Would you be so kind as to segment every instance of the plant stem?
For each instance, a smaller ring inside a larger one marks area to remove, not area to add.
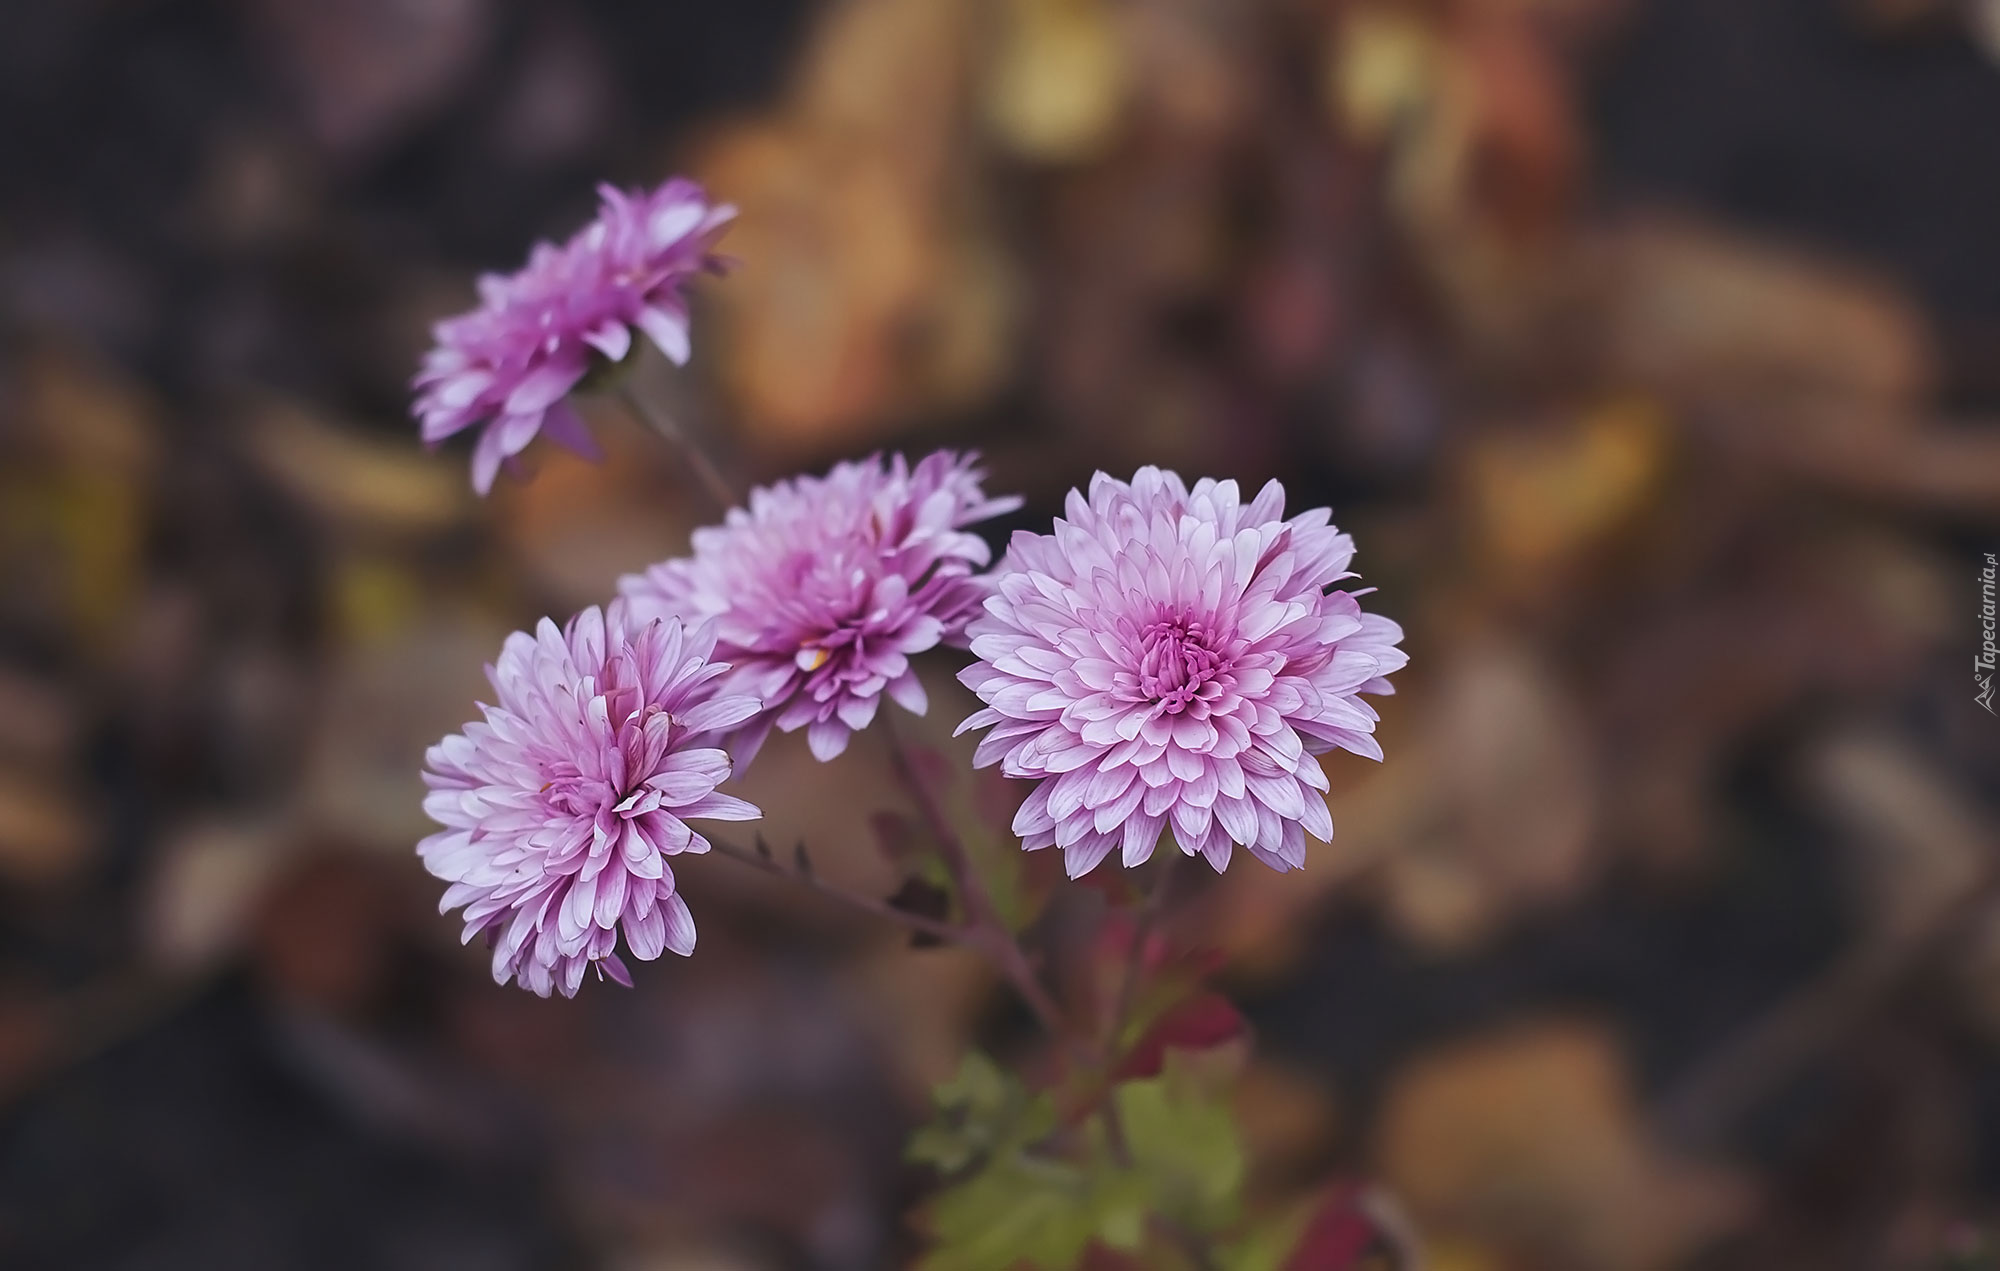
[[[1164,908],[1180,853],[1177,847],[1166,856],[1158,868],[1154,882],[1139,910],[1104,1043],[1107,1064],[1115,1062],[1136,996],[1144,959],[1144,948]]]
[[[1130,1168],[1133,1161],[1117,1103],[1114,1074],[1121,1055],[1125,1032],[1134,1003],[1143,965],[1145,946],[1163,908],[1180,853],[1176,847],[1157,868],[1153,885],[1139,909],[1106,1033],[1102,1040],[1102,1064],[1105,1082],[1101,1103],[1108,1144],[1115,1160],[1121,1167]]]
[[[738,496],[732,483],[726,479],[706,451],[669,415],[650,406],[633,388],[628,380],[618,386],[618,395],[635,417],[678,449],[694,471],[718,509],[725,511],[738,503]]]
[[[903,910],[874,897],[839,886],[812,872],[785,868],[774,856],[708,836],[712,851],[771,874],[803,884],[850,907],[896,923],[939,940],[977,951],[988,957],[1017,990],[1052,1037],[1066,1037],[1059,1009],[1033,972],[1019,946],[998,922],[953,924]]]
[[[815,872],[788,869],[771,855],[706,836],[715,853],[741,862],[765,872],[800,883],[849,906],[902,925],[912,930],[946,942],[978,948],[970,929],[900,909],[880,899],[842,887],[827,880]]]
[[[884,724],[891,742],[891,756],[897,775],[909,791],[933,834],[966,910],[969,941],[987,953],[1053,1038],[1070,1038],[1061,1009],[1032,968],[1022,948],[1000,916],[983,879],[930,786],[916,768],[914,758],[902,736],[885,717]]]
[[[896,772],[910,790],[933,833],[968,914],[964,926],[936,922],[825,882],[812,874],[787,869],[765,856],[710,839],[714,850],[769,872],[805,882],[825,894],[925,933],[984,953],[1016,990],[1052,1037],[1070,1039],[1060,1008],[1035,973],[1022,948],[1002,920],[983,881],[928,784],[919,776],[901,737],[889,727]],[[739,502],[734,489],[707,454],[668,416],[651,408],[626,382],[619,386],[618,394],[636,418],[681,450],[719,508],[726,510]]]

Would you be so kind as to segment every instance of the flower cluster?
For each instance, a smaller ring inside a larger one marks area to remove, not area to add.
[[[631,979],[615,948],[621,928],[628,951],[641,960],[692,952],[696,930],[667,858],[710,849],[688,819],[749,820],[761,815],[755,806],[716,790],[732,773],[730,758],[711,739],[757,712],[758,700],[719,691],[726,664],[713,661],[713,627],[684,628],[677,620],[633,622],[616,601],[607,613],[588,608],[561,630],[545,618],[535,632],[510,635],[489,675],[498,703],[483,708],[484,718],[429,749],[425,812],[446,828],[420,842],[418,853],[431,873],[449,883],[441,910],[464,906],[464,940],[484,932],[491,941],[494,980],[516,980],[538,994],[575,994],[589,967],[629,985]]]
[[[959,676],[984,704],[958,730],[985,729],[973,762],[1035,783],[1013,823],[1025,850],[1058,846],[1073,877],[1117,851],[1127,867],[1147,861],[1163,832],[1222,871],[1238,846],[1280,871],[1303,867],[1306,836],[1332,836],[1319,755],[1336,748],[1380,759],[1368,694],[1385,694],[1405,660],[1396,623],[1364,611],[1347,581],[1355,546],[1322,508],[1285,518],[1283,487],[1271,481],[1247,504],[1233,481],[1196,481],[1147,466],[1126,483],[1099,473],[1046,534],[1017,532],[998,567],[973,526],[1021,504],[987,495],[975,457],[943,450],[914,463],[880,455],[758,489],[720,524],[694,532],[690,553],[621,579],[613,604],[510,636],[489,673],[498,702],[427,753],[425,811],[444,827],[417,847],[426,868],[449,884],[442,908],[463,908],[464,938],[488,937],[495,980],[572,996],[590,971],[630,984],[618,943],[639,960],[692,951],[696,930],[667,858],[711,849],[690,820],[754,820],[759,809],[718,789],[777,730],[805,730],[812,754],[829,761],[874,720],[884,695],[920,715],[928,703],[911,658],[941,645],[969,646],[975,660]],[[678,363],[690,354],[682,284],[715,261],[709,249],[732,212],[680,179],[647,194],[604,189],[600,217],[562,246],[538,245],[521,273],[481,279],[482,307],[441,323],[416,387],[425,441],[484,424],[472,469],[480,493],[538,433],[588,453],[595,447],[565,399],[596,366],[624,360],[639,329]]]
[[[680,288],[698,271],[719,268],[710,248],[735,210],[709,203],[700,186],[676,178],[649,193],[602,187],[599,216],[563,244],[536,244],[524,269],[510,275],[485,275],[479,281],[480,306],[435,325],[435,343],[414,383],[422,440],[433,445],[471,426],[486,425],[473,454],[472,481],[481,495],[488,492],[502,463],[518,455],[539,433],[588,457],[597,454],[594,442],[566,399],[599,359],[620,363],[631,349],[635,327],[678,364],[690,357],[688,316]]]
[[[943,643],[962,643],[964,625],[988,593],[986,579],[975,571],[989,563],[989,546],[965,527],[1019,506],[1019,499],[987,497],[973,456],[940,451],[911,467],[901,455],[839,464],[823,477],[800,477],[753,491],[746,509],[730,510],[724,524],[695,532],[690,555],[622,579],[619,588],[636,616],[715,621],[719,655],[733,664],[728,688],[758,698],[765,707],[736,740],[737,755],[746,763],[773,725],[787,732],[805,726],[812,754],[825,761],[842,753],[852,732],[871,723],[884,693],[913,713],[923,714],[928,702],[909,658]]]
[[[1163,829],[1221,871],[1237,844],[1279,871],[1303,867],[1305,834],[1327,840],[1333,831],[1317,754],[1338,747],[1379,759],[1374,712],[1358,694],[1392,692],[1385,677],[1405,664],[1396,623],[1362,611],[1355,593],[1330,588],[1351,575],[1352,539],[1331,526],[1326,508],[1283,519],[1283,488],[1274,480],[1246,505],[1233,481],[1200,480],[1190,489],[1177,475],[1148,466],[1127,483],[1097,474],[1086,497],[1073,491],[1052,534],[1017,533],[996,572],[996,592],[969,630],[976,661],[960,677],[986,705],[959,729],[988,728],[974,763],[1002,762],[1005,775],[1038,781],[1014,821],[1025,848],[1061,847],[1070,876],[1082,875],[1116,848],[1128,867],[1148,859]]]

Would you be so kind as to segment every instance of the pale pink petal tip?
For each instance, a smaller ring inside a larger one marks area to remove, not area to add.
[[[432,445],[471,427],[485,426],[473,458],[473,485],[483,495],[489,491],[499,471],[540,433],[587,458],[598,457],[597,447],[564,400],[597,364],[623,362],[632,348],[636,328],[680,365],[692,355],[683,287],[698,274],[720,272],[713,247],[729,221],[728,208],[711,204],[699,185],[676,178],[649,192],[600,187],[599,215],[560,246],[539,243],[522,269],[509,275],[488,274],[479,279],[479,306],[434,325],[434,345],[413,382],[422,439]]]
[[[1149,859],[1162,832],[1220,872],[1238,847],[1280,872],[1304,867],[1307,836],[1324,841],[1334,832],[1318,756],[1336,748],[1380,760],[1373,710],[1360,695],[1389,692],[1388,676],[1406,664],[1397,624],[1362,610],[1356,595],[1333,586],[1349,577],[1354,545],[1321,508],[1284,519],[1283,488],[1273,481],[1246,503],[1233,480],[1186,483],[1174,473],[1147,466],[1128,483],[1097,473],[1086,494],[1073,490],[1050,535],[1017,532],[992,578],[993,596],[965,629],[976,660],[959,677],[985,704],[960,729],[987,729],[974,758],[979,767],[998,762],[1007,776],[1036,781],[1013,826],[1026,849],[1057,846],[1072,877],[1092,870],[1115,850],[1128,868]]]
[[[427,815],[444,827],[417,846],[429,872],[449,884],[441,908],[463,908],[464,939],[488,938],[495,981],[517,983],[541,995],[574,995],[589,973],[629,986],[632,979],[617,944],[640,961],[693,951],[694,921],[679,893],[669,857],[708,850],[688,820],[748,820],[761,815],[754,806],[715,788],[732,775],[732,762],[714,732],[754,715],[760,705],[722,687],[712,627],[687,628],[677,620],[635,622],[616,601],[607,612],[588,608],[560,629],[549,621],[509,637],[489,672],[497,698],[480,719],[432,747],[426,755]]]
[[[723,524],[696,531],[690,554],[620,580],[620,592],[635,616],[715,622],[718,658],[731,664],[728,687],[765,705],[738,730],[745,761],[772,727],[788,732],[804,728],[812,755],[825,762],[844,753],[853,734],[873,723],[884,695],[911,714],[925,714],[929,701],[911,659],[941,644],[963,644],[965,626],[991,592],[980,570],[990,560],[990,548],[968,527],[1018,506],[1018,499],[988,497],[974,456],[940,450],[911,466],[901,454],[839,464],[823,477],[801,477],[752,491],[745,508],[732,509]]]

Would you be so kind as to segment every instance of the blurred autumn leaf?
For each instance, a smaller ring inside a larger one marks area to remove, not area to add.
[[[1001,144],[1030,159],[1059,162],[1089,159],[1101,153],[1111,139],[1126,92],[1129,52],[1117,29],[1118,13],[1106,0],[1008,0],[998,9],[999,40],[986,71],[984,102],[987,119]]]
[[[1377,1150],[1385,1176],[1408,1202],[1421,1229],[1495,1244],[1534,1264],[1640,1271],[1671,1266],[1742,1219],[1747,1198],[1742,1182],[1723,1171],[1672,1160],[1650,1141],[1634,1103],[1616,1042],[1595,1026],[1555,1023],[1474,1039],[1413,1061],[1385,1098]]]

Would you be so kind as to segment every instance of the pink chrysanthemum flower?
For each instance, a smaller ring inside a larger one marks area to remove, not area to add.
[[[1018,531],[994,576],[997,590],[968,631],[977,661],[959,676],[986,704],[958,729],[991,728],[976,752],[977,767],[1000,761],[1007,776],[1039,780],[1013,823],[1026,849],[1060,846],[1072,878],[1090,870],[1116,847],[1127,867],[1148,860],[1163,828],[1220,872],[1237,844],[1279,871],[1303,867],[1305,833],[1325,841],[1333,831],[1317,754],[1336,747],[1381,759],[1372,731],[1378,715],[1356,695],[1393,692],[1385,677],[1406,663],[1396,623],[1360,610],[1356,594],[1328,587],[1351,576],[1352,539],[1333,528],[1323,507],[1283,521],[1283,489],[1273,480],[1246,506],[1234,481],[1201,480],[1190,490],[1176,474],[1147,466],[1128,484],[1097,473],[1087,499],[1074,490],[1049,536]]]
[[[675,178],[649,193],[600,187],[600,215],[561,246],[537,243],[523,269],[511,275],[488,274],[479,279],[480,306],[434,326],[435,344],[414,381],[422,439],[431,445],[476,424],[486,424],[473,455],[472,480],[479,493],[487,494],[502,463],[518,454],[540,433],[589,458],[598,450],[581,420],[565,400],[599,358],[615,363],[627,357],[635,326],[679,365],[690,357],[688,315],[680,289],[696,272],[720,268],[710,249],[735,209],[711,204],[698,184]]]
[[[730,757],[711,740],[755,713],[758,701],[718,690],[727,665],[712,660],[714,633],[707,627],[685,630],[678,621],[630,623],[616,601],[606,613],[587,608],[561,630],[545,618],[534,633],[514,632],[487,673],[499,700],[476,721],[427,752],[425,812],[447,828],[422,840],[417,849],[430,873],[449,883],[440,911],[464,906],[464,940],[485,932],[493,942],[492,974],[499,984],[514,979],[543,997],[553,990],[572,997],[590,966],[628,987],[631,979],[615,948],[620,928],[632,955],[650,961],[667,948],[686,956],[695,944],[695,928],[666,857],[709,850],[709,842],[687,824],[688,819],[749,820],[761,816],[757,807],[715,789],[732,774]]]
[[[733,663],[728,689],[760,698],[766,710],[744,730],[735,747],[746,764],[773,725],[787,732],[806,726],[811,750],[822,761],[842,753],[851,734],[872,722],[884,692],[912,713],[923,714],[928,702],[909,657],[942,643],[962,643],[965,623],[988,592],[976,570],[991,559],[988,545],[963,527],[1020,506],[1017,498],[988,498],[973,456],[940,450],[911,468],[901,455],[838,464],[824,477],[799,477],[751,492],[748,510],[731,509],[723,525],[695,531],[690,557],[667,561],[619,582],[635,616],[716,621],[718,655]]]

